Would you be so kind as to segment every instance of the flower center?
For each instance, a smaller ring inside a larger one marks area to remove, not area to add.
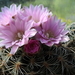
[[[16,37],[17,40],[19,40],[23,38],[23,32],[17,32]]]
[[[17,34],[18,38],[20,38],[21,40],[22,36],[21,33],[18,32]]]
[[[48,33],[47,31],[46,36],[47,38],[51,38],[55,36],[51,33]]]

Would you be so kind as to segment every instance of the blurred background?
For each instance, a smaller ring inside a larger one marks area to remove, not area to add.
[[[67,23],[68,24],[73,23],[71,22],[75,22],[75,0],[0,0],[0,7],[8,6],[9,8],[10,4],[16,3],[17,4],[22,4],[22,6],[29,6],[30,4],[37,5],[42,4],[46,7],[48,7],[48,9],[52,11],[54,15],[55,15],[63,21]]]

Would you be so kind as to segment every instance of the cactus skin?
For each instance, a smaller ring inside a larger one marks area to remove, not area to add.
[[[41,47],[40,53],[39,51],[37,54],[33,55],[29,55],[25,53],[24,54],[23,47],[19,48],[19,49],[15,55],[8,57],[9,53],[9,51],[10,49],[1,48],[0,53],[1,53],[0,56],[0,62],[1,60],[0,67],[0,74],[3,75],[75,75],[75,56],[74,51],[73,53],[69,47],[57,46],[48,47],[48,46],[42,44]],[[3,60],[4,62],[2,65]]]
[[[63,46],[68,47],[72,50],[71,51],[75,53],[75,22],[71,23],[69,26],[68,24],[67,30],[69,30],[68,37],[69,35],[70,40],[67,42],[63,44]]]

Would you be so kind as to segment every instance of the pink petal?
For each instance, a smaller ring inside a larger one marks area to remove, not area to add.
[[[5,41],[3,40],[1,41],[0,39],[0,47],[5,46]]]
[[[32,37],[38,32],[34,29],[31,29],[28,34],[28,30],[26,33],[26,34],[28,37]]]
[[[69,41],[69,37],[68,36],[64,36],[63,38],[62,36],[61,42],[65,42]]]
[[[19,47],[16,45],[14,45],[11,49],[10,54],[15,54]]]

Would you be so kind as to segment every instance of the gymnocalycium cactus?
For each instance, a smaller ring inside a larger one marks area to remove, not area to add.
[[[31,5],[28,7],[24,6],[26,7],[21,8],[21,5],[17,6],[16,4],[11,4],[9,8],[5,6],[6,7],[1,8],[0,17],[0,40],[1,38],[0,45],[0,74],[3,75],[74,75],[75,73],[75,55],[71,48],[62,46],[63,41],[64,43],[68,41],[69,39],[68,35],[67,35],[69,31],[67,29],[66,31],[65,25],[67,25],[55,16],[53,15],[54,14],[42,5],[37,5],[35,6]]]

